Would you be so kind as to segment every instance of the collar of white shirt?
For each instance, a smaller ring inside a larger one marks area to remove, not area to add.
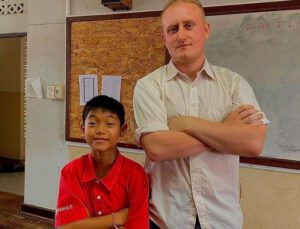
[[[167,67],[166,81],[168,81],[179,75],[183,76],[188,78],[187,75],[179,71],[171,60],[168,64]],[[210,64],[209,63],[205,57],[205,60],[203,66],[199,72],[197,74],[198,77],[202,75],[202,76],[206,76],[214,80],[215,80],[215,75],[211,68]]]

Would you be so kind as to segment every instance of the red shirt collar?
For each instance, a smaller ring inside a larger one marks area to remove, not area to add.
[[[105,189],[108,189],[110,191],[117,180],[121,170],[123,163],[123,157],[118,150],[117,155],[117,157],[111,169],[108,174],[103,178],[98,180],[107,188]],[[93,159],[94,161],[93,157],[91,153],[89,153],[89,154],[86,161],[84,170],[83,175],[81,179],[81,182],[89,182],[94,180],[97,179],[95,175],[94,168]]]

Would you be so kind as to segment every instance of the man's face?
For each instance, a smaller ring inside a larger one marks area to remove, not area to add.
[[[205,45],[206,41],[209,37],[210,33],[210,29],[209,25],[205,21],[203,13],[200,8],[196,5],[192,3],[181,2],[176,4],[169,7],[162,15],[163,37],[164,42],[174,63],[180,65],[185,64],[189,64],[197,62],[202,64],[204,60],[205,52]]]

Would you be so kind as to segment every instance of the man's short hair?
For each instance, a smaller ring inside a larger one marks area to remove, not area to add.
[[[204,9],[203,7],[199,0],[169,0],[164,7],[161,14],[162,16],[166,10],[171,6],[182,2],[187,3],[191,3],[197,5],[202,12],[204,17],[205,15]]]
[[[103,95],[99,95],[89,100],[84,107],[82,115],[83,123],[84,126],[88,113],[92,110],[95,110],[100,109],[104,111],[108,111],[117,115],[120,121],[120,125],[122,126],[125,122],[125,113],[123,105],[118,101],[113,98]]]

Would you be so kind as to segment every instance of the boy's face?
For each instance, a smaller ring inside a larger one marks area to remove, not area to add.
[[[119,137],[124,135],[126,130],[126,125],[121,126],[119,117],[114,113],[105,110],[99,109],[91,110],[88,114],[86,118],[85,123],[83,127],[83,131],[85,136],[86,141],[90,146],[93,152],[108,153],[115,153],[116,148]]]

